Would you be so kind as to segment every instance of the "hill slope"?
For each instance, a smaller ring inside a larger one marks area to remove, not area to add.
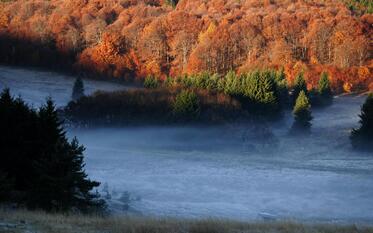
[[[271,67],[284,67],[290,81],[299,72],[304,71],[310,86],[315,86],[322,71],[327,70],[331,75],[333,86],[337,91],[352,91],[373,88],[373,16],[368,5],[363,1],[348,1],[348,5],[341,1],[324,0],[181,0],[173,7],[176,2],[159,0],[18,0],[7,0],[0,4],[1,61],[9,63],[26,63],[51,65],[52,62],[73,65],[75,69],[93,71],[99,75],[121,78],[143,77],[149,74],[160,76],[170,75],[174,76],[185,73],[196,73],[204,71],[224,73],[232,69],[241,72],[256,68]]]

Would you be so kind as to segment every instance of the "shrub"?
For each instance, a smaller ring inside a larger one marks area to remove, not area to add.
[[[175,118],[178,122],[180,120],[187,121],[193,121],[198,119],[200,114],[200,102],[198,97],[194,92],[186,90],[185,90],[181,92],[176,96],[175,101],[173,105],[173,114]]]

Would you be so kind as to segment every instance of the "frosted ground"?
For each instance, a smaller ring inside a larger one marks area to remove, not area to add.
[[[268,126],[264,131],[262,126],[253,128],[248,125],[234,125],[209,128],[177,127],[170,128],[164,127],[129,128],[69,129],[69,137],[77,136],[86,147],[86,169],[90,176],[104,184],[112,197],[110,203],[114,211],[122,211],[125,207],[122,201],[127,198],[123,193],[128,192],[130,201],[130,211],[146,215],[186,217],[218,217],[244,220],[260,218],[265,213],[281,218],[313,221],[373,223],[373,155],[353,152],[348,141],[349,130],[357,124],[360,106],[363,101],[363,97],[337,97],[332,107],[313,111],[314,118],[312,134],[309,138],[289,137],[288,130],[291,125],[291,119]],[[46,96],[51,95],[59,106],[66,104],[70,96],[74,78],[54,73],[0,67],[0,87],[9,86],[13,94],[20,94],[31,104],[38,106],[43,102]],[[116,90],[126,87],[116,84],[86,80],[85,84],[89,94],[97,89]]]

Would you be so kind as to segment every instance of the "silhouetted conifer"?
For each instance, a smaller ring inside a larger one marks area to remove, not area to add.
[[[89,180],[84,170],[84,166],[83,155],[84,147],[80,145],[75,138],[70,143],[67,138],[53,101],[49,98],[44,105],[37,112],[26,105],[21,98],[14,99],[6,88],[0,95],[0,131],[5,133],[0,134],[0,179],[6,178],[6,180],[11,181],[9,193],[16,193],[7,199],[3,199],[0,201],[14,201],[32,208],[40,208],[51,211],[64,211],[74,208],[85,211],[93,207],[102,208],[104,203],[98,199],[96,194],[91,193],[91,190],[99,185],[99,183]],[[1,194],[2,187],[0,187]]]
[[[79,99],[85,95],[84,92],[84,85],[83,81],[81,77],[77,77],[77,78],[74,83],[72,94],[72,100],[75,101]]]
[[[361,108],[360,121],[359,120],[360,125],[357,129],[353,129],[350,136],[351,142],[354,148],[364,150],[368,150],[373,151],[373,93],[370,93],[365,101],[365,102]]]

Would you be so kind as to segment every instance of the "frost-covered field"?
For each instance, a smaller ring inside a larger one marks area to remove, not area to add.
[[[291,218],[310,221],[357,222],[373,223],[373,155],[357,153],[352,151],[348,140],[349,130],[357,124],[359,111],[363,98],[359,97],[338,97],[332,107],[313,111],[314,120],[311,136],[307,138],[289,137],[288,130],[291,125],[291,119],[268,126],[274,137],[265,136],[261,127],[253,129],[250,125],[235,125],[210,128],[165,128],[143,128],[99,129],[69,130],[69,136],[77,136],[87,149],[86,154],[87,171],[92,178],[107,184],[107,188],[112,197],[112,208],[119,212],[123,206],[121,200],[124,192],[129,192],[130,209],[145,215],[192,217],[219,217],[245,220],[258,218],[265,213],[282,218]],[[38,106],[47,95],[51,95],[61,106],[69,100],[73,79],[52,73],[22,70],[0,67],[0,84],[10,87],[13,93],[20,93],[26,100]],[[85,81],[86,87],[90,92],[96,89],[117,90],[119,85],[102,82]]]
[[[71,100],[71,94],[75,78],[70,76],[46,71],[40,71],[6,67],[4,66],[0,66],[0,90],[7,87],[11,89],[12,94],[16,96],[20,95],[29,103],[37,107],[38,107],[45,102],[46,97],[52,97],[58,107],[65,105],[69,101]],[[90,80],[84,80],[86,94],[90,94],[97,90],[110,91],[123,89],[126,87],[117,84],[106,82]]]

